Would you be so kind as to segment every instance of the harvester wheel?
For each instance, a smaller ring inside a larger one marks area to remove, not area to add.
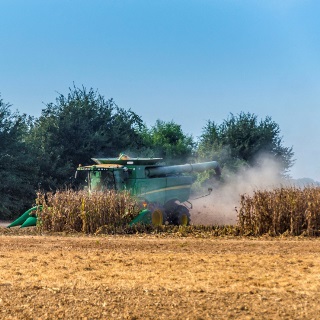
[[[158,208],[154,210],[151,215],[152,223],[152,225],[157,226],[163,225],[166,221],[166,216],[165,211],[159,208]]]
[[[182,205],[178,205],[174,213],[173,220],[175,225],[179,225],[186,226],[190,224],[190,215],[189,211],[186,207]]]

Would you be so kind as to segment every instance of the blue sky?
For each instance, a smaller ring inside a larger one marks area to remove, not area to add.
[[[242,111],[256,114],[260,120],[269,115],[280,127],[284,146],[293,147],[296,162],[290,173],[295,178],[309,177],[320,181],[320,38],[320,1],[296,0],[227,0],[223,1],[207,0],[162,1],[116,0],[85,1],[61,0],[0,0],[0,92],[3,100],[12,104],[12,109],[38,117],[45,103],[54,102],[58,93],[67,94],[68,88],[74,85],[97,89],[106,98],[113,98],[120,107],[133,109],[150,127],[159,119],[179,123],[184,131],[198,138],[208,119],[220,123],[232,113],[236,115]]]

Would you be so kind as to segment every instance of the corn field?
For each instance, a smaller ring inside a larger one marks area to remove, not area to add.
[[[165,235],[176,237],[183,237],[192,236],[199,237],[235,235],[239,233],[236,227],[232,226],[182,226],[166,225],[158,226],[137,224],[129,227],[129,222],[140,212],[141,208],[134,198],[127,193],[118,193],[114,191],[90,193],[83,191],[78,191],[66,190],[53,193],[46,193],[38,192],[36,202],[39,207],[36,213],[38,218],[37,229],[40,232],[78,232],[97,235],[104,234],[132,234],[139,233]]]
[[[36,204],[42,206],[42,210],[37,210],[38,223],[37,226],[41,231],[52,231],[56,232],[67,231],[73,231],[87,233],[95,233],[102,226],[112,226],[112,228],[117,228],[127,224],[137,215],[140,210],[137,202],[126,192],[118,193],[114,191],[90,193],[83,191],[77,191],[67,190],[65,191],[58,191],[54,193],[42,193],[40,191],[37,195]]]
[[[240,209],[237,210],[238,214],[238,226],[240,234],[257,236],[265,234],[269,234],[273,236],[284,234],[295,236],[301,235],[316,236],[320,235],[320,187],[307,187],[303,189],[295,187],[282,187],[267,191],[255,191],[252,196],[246,195],[241,195]]]
[[[37,210],[38,221],[37,225],[38,231],[67,232],[80,232],[90,234],[120,234],[143,233],[166,233],[181,236],[196,235],[200,237],[207,235],[215,236],[232,235],[260,236],[266,234],[273,236],[285,235],[300,236],[298,235],[320,236],[320,187],[307,187],[302,189],[295,187],[283,187],[270,190],[257,190],[250,196],[246,194],[241,195],[240,204],[237,210],[238,216],[237,226],[166,226],[136,225],[131,227],[127,224],[138,214],[142,207],[127,192],[119,193],[114,191],[90,193],[83,191],[76,191],[68,190],[51,193],[38,193],[36,201],[37,206],[42,206],[42,210]]]

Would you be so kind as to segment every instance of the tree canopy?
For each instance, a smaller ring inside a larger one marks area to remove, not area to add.
[[[292,147],[288,148],[283,146],[279,125],[269,117],[259,121],[256,115],[242,112],[236,116],[231,113],[229,118],[219,125],[209,120],[203,130],[203,132],[199,140],[198,151],[199,158],[210,158],[214,157],[230,170],[234,172],[244,165],[251,166],[261,166],[262,156],[267,156],[275,160],[279,164],[281,173],[285,173],[293,164],[293,152]]]
[[[0,218],[10,218],[20,213],[25,208],[33,203],[35,195],[35,190],[34,186],[37,182],[38,168],[34,155],[32,147],[27,144],[25,139],[28,134],[30,119],[25,115],[20,115],[17,113],[12,113],[10,109],[11,105],[4,102],[0,97],[0,174],[1,178],[0,191]]]
[[[149,155],[155,157],[161,157],[165,160],[167,164],[174,164],[178,163],[185,162],[192,156],[193,149],[195,144],[191,135],[188,135],[183,132],[181,126],[173,121],[168,122],[162,121],[158,119],[155,125],[150,128],[151,129],[145,128],[143,135],[143,141],[145,146],[148,150]]]

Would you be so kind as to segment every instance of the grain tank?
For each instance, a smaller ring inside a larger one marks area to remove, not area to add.
[[[167,166],[161,165],[162,158],[131,158],[121,154],[119,158],[92,158],[95,164],[88,166],[79,166],[77,169],[77,175],[85,173],[87,185],[89,192],[102,191],[113,189],[119,191],[124,190],[128,190],[132,196],[136,197],[143,207],[138,216],[130,223],[131,225],[140,223],[158,225],[164,224],[187,225],[190,223],[190,215],[188,207],[183,204],[189,201],[191,186],[193,182],[192,172],[201,172],[207,170],[214,170],[216,176],[220,176],[221,172],[218,162],[214,161],[201,163]]]

